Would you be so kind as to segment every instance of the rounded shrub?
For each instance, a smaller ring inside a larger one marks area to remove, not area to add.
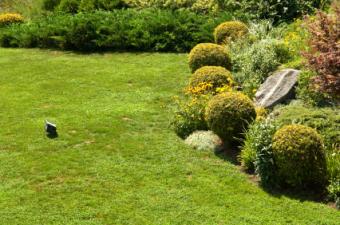
[[[24,22],[24,19],[22,15],[15,13],[8,13],[4,14],[0,14],[0,27],[1,27],[16,23],[20,23]]]
[[[209,101],[206,110],[206,120],[209,128],[214,132],[221,137],[223,141],[230,144],[239,139],[242,138],[242,135],[247,128],[250,123],[256,118],[255,108],[252,101],[245,95],[240,92],[227,92],[215,96]]]
[[[211,131],[195,131],[195,132],[185,139],[185,143],[191,147],[197,150],[208,150],[217,152],[221,150],[222,150],[223,147],[221,139],[215,134]]]
[[[194,72],[198,69],[204,66],[220,66],[225,68],[229,70],[231,70],[231,60],[228,51],[222,46],[216,44],[210,43],[202,43],[197,45],[191,50],[191,51],[189,55],[189,65],[191,69],[192,72]]]
[[[283,183],[295,188],[301,188],[309,186],[322,187],[326,183],[327,177],[325,154],[321,137],[314,129],[303,125],[286,125],[280,129],[274,134],[272,147],[274,160],[277,168],[277,173],[280,180]]]
[[[248,32],[248,27],[243,23],[239,21],[227,21],[229,22],[225,22],[219,25],[215,28],[214,33],[215,42],[218,44],[223,44],[227,43],[231,40],[235,40],[247,34]]]
[[[230,71],[229,71],[223,67],[217,66],[204,66],[195,71],[190,80],[190,85],[189,83],[190,88],[194,89],[201,86],[203,84],[208,84],[208,86],[202,91],[205,93],[211,93],[215,94],[217,88],[230,87],[233,85],[233,80]]]

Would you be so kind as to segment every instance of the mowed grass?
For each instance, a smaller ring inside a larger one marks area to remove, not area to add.
[[[50,51],[32,50],[0,49],[0,224],[8,225],[15,224],[177,224],[339,224],[340,213],[326,205],[307,201],[303,202],[283,196],[272,196],[251,182],[237,167],[209,152],[198,152],[187,147],[169,128],[171,97],[179,93],[190,77],[186,54],[133,54],[123,53],[83,55]],[[43,129],[45,118],[58,124],[59,137],[53,140],[46,137]]]

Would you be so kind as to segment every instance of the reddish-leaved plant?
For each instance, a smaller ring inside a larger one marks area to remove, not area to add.
[[[319,74],[312,79],[312,86],[317,90],[339,99],[340,95],[340,6],[333,6],[333,13],[327,14],[323,12],[319,11],[314,18],[309,17],[306,20],[307,27],[310,33],[309,47],[309,51],[302,53],[307,60],[307,64],[309,68],[315,71]]]

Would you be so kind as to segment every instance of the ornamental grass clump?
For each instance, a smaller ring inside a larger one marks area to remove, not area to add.
[[[203,43],[196,45],[191,51],[189,55],[189,65],[192,72],[194,72],[198,69],[204,66],[220,66],[226,68],[226,69],[231,70],[231,60],[228,52],[225,47],[216,44],[210,43]]]
[[[249,31],[248,32],[248,27],[243,23],[239,21],[229,21],[221,24],[215,28],[214,33],[215,42],[218,44],[226,44],[239,38],[246,35]]]
[[[289,186],[295,188],[315,187],[320,189],[324,188],[327,181],[327,174],[325,153],[321,137],[314,129],[303,125],[286,125],[280,129],[274,134],[272,147],[274,160],[277,168],[277,173],[281,183]]]
[[[205,115],[208,126],[213,132],[220,136],[225,143],[230,145],[238,141],[242,138],[244,132],[247,128],[250,123],[256,118],[256,114],[254,105],[252,101],[245,95],[240,92],[227,92],[215,96],[209,101],[206,110]]]
[[[0,27],[8,26],[8,25],[16,23],[23,23],[24,21],[24,17],[22,15],[15,13],[6,13],[4,14],[0,14]]]
[[[231,89],[233,85],[233,81],[231,73],[226,69],[222,67],[218,66],[205,66],[195,71],[190,80],[189,89],[188,91],[193,94],[216,94],[221,89],[227,89],[231,90]]]

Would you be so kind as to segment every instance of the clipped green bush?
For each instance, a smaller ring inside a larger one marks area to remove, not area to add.
[[[231,59],[230,59],[228,51],[222,46],[216,44],[210,43],[202,43],[197,45],[190,51],[189,58],[189,68],[190,66],[192,72],[194,72],[198,69],[204,66],[220,66],[226,68],[226,69],[231,70]]]
[[[230,71],[229,71],[223,67],[217,66],[204,66],[195,71],[195,72],[191,77],[189,87],[190,85],[190,88],[194,89],[198,87],[203,84],[207,84],[208,86],[204,89],[204,93],[210,93],[215,94],[217,88],[230,87],[234,84],[233,83],[232,77]]]
[[[214,33],[215,42],[218,44],[224,44],[229,43],[229,42],[240,38],[248,33],[248,27],[243,23],[239,21],[229,21],[221,24],[215,28]]]
[[[279,177],[283,183],[295,188],[302,188],[312,186],[323,188],[327,181],[327,172],[325,154],[321,137],[314,129],[303,125],[286,125],[280,129],[274,134],[273,141],[273,154],[275,163],[277,167],[277,172]]]
[[[206,109],[206,120],[209,128],[215,133],[220,136],[223,141],[229,144],[232,144],[243,136],[244,131],[248,128],[249,124],[256,118],[255,108],[252,101],[245,95],[239,92],[227,92],[215,96],[210,100]]]
[[[277,123],[281,126],[293,124],[299,124],[311,127],[317,130],[318,133],[322,136],[324,144],[328,152],[334,150],[334,146],[340,146],[340,114],[339,110],[329,107],[319,108],[306,106],[298,102],[285,106],[277,106],[271,114]]]
[[[6,13],[4,14],[0,14],[0,27],[9,26],[7,25],[23,23],[24,21],[24,19],[22,15],[15,13]]]

